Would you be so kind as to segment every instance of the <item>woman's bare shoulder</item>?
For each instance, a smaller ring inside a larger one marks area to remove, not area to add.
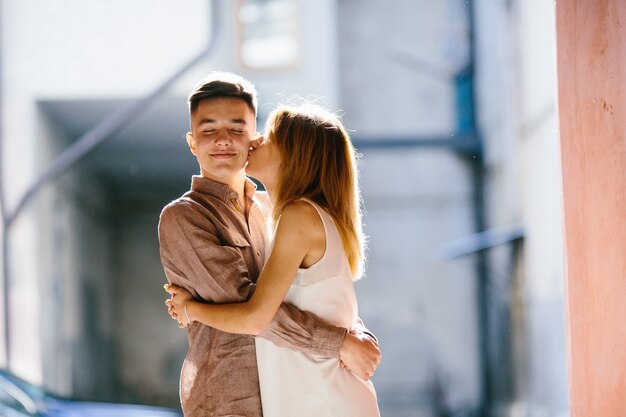
[[[282,229],[289,229],[288,233],[292,233],[300,235],[300,237],[313,242],[324,241],[325,237],[325,232],[323,223],[317,210],[311,203],[303,200],[297,200],[285,207],[280,217],[277,233]]]
[[[316,208],[309,202],[305,200],[297,200],[288,204],[283,211],[281,215],[281,218],[285,217],[291,220],[297,220],[301,221],[310,222],[314,224],[321,223],[321,220],[318,213]]]

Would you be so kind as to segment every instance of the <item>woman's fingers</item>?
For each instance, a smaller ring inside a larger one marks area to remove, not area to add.
[[[253,140],[251,140],[249,149],[251,153],[252,152],[258,148],[263,143],[265,139],[261,134],[257,132]]]
[[[251,142],[251,146],[254,150],[255,149],[263,143],[265,139],[263,135],[261,133],[257,132],[256,133],[254,138]]]
[[[165,303],[167,307],[167,311],[171,318],[178,321],[178,316],[175,310],[175,305],[173,304],[171,299],[167,299],[166,298]]]
[[[191,296],[187,291],[173,284],[165,284],[163,287],[168,294],[170,294],[170,298],[165,300],[165,304],[167,307],[167,311],[171,318],[177,321],[179,328],[186,328],[188,323],[184,323],[182,319],[182,315],[177,314],[177,309],[181,309]],[[175,295],[180,292],[181,296],[175,299]]]
[[[173,284],[166,284],[162,287],[164,287],[165,291],[171,295],[173,297],[175,296],[179,289],[179,287]]]

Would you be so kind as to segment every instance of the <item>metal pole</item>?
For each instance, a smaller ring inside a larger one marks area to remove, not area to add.
[[[477,287],[476,291],[478,315],[479,344],[480,360],[480,387],[481,399],[480,410],[478,415],[482,417],[489,417],[493,401],[492,396],[492,380],[490,360],[490,346],[491,338],[489,314],[490,301],[488,292],[489,280],[489,275],[487,265],[487,251],[480,251],[476,253],[476,261],[475,268],[477,279]],[[484,178],[482,158],[477,158],[470,162],[472,171],[472,182],[474,207],[473,214],[474,222],[476,230],[485,230],[486,226],[484,203]]]
[[[8,227],[6,207],[6,196],[4,191],[3,140],[3,97],[3,64],[4,66],[2,45],[3,37],[2,11],[3,7],[2,1],[0,0],[0,217],[2,222],[1,229],[2,236],[1,241],[2,249],[1,247],[2,277],[2,312],[4,328],[2,338],[2,342],[4,350],[4,365],[8,370],[10,365],[9,346],[9,308],[8,303],[9,299],[8,294],[9,287],[8,282]]]
[[[450,137],[410,137],[406,138],[384,137],[368,138],[360,136],[352,136],[352,141],[357,150],[378,150],[427,148],[432,149],[441,149],[453,151],[466,155],[475,155],[481,152],[480,144],[476,137],[472,134],[466,134]]]
[[[480,369],[480,402],[478,415],[482,417],[490,416],[493,404],[492,391],[492,380],[490,360],[490,336],[489,309],[490,303],[488,291],[489,277],[486,251],[478,251],[476,259],[475,269],[477,280],[477,307],[479,335]],[[472,171],[473,205],[473,217],[475,228],[478,232],[486,230],[484,184],[484,163],[482,154],[478,154],[476,157],[469,159]],[[476,54],[476,37],[475,8],[473,0],[466,0],[469,26],[469,60],[468,71],[471,78],[471,122],[476,139],[482,148],[483,140],[476,116],[475,66]]]

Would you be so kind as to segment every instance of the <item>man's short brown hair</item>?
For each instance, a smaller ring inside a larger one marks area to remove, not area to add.
[[[188,98],[188,102],[190,114],[193,114],[200,102],[207,99],[229,97],[234,98],[238,98],[246,102],[253,111],[256,116],[257,112],[257,93],[255,87],[251,82],[236,74],[227,72],[211,72],[208,76],[201,80],[192,91]]]

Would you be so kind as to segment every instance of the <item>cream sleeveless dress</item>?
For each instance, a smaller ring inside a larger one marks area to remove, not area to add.
[[[255,338],[263,414],[267,417],[379,417],[376,394],[373,384],[340,367],[338,359],[330,359],[278,347],[265,339]],[[301,310],[312,312],[326,321],[337,326],[351,329],[358,318],[358,308],[349,265],[337,228],[329,214],[313,202],[305,200],[316,208],[324,225],[326,236],[326,249],[324,255],[317,263],[306,269],[299,269],[285,297],[285,301],[293,304]]]

